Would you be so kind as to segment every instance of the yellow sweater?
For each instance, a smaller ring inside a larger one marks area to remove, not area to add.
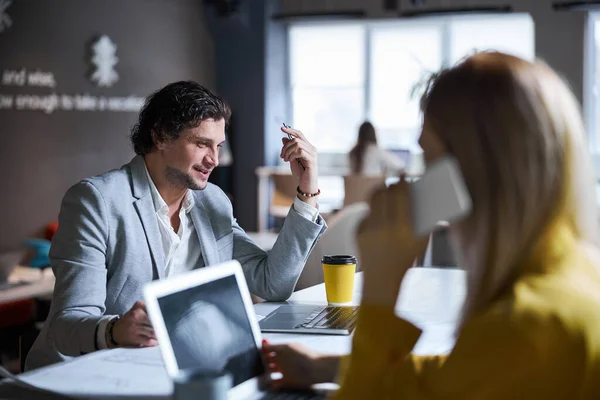
[[[577,399],[600,399],[600,265],[594,265],[582,246],[573,245],[559,257],[551,257],[550,268],[524,273],[512,288],[490,307],[464,322],[453,352],[444,356],[415,356],[410,353],[422,331],[394,315],[393,309],[365,305],[361,307],[358,326],[354,336],[352,354],[341,362],[341,388],[334,398],[338,400],[353,399]]]

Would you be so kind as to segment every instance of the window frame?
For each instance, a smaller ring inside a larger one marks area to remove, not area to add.
[[[287,45],[285,57],[286,71],[286,104],[287,118],[294,127],[293,114],[293,90],[291,82],[291,44],[289,32],[291,27],[302,26],[316,27],[323,26],[363,25],[365,37],[364,61],[364,107],[363,114],[365,120],[373,120],[373,111],[370,84],[371,86],[372,34],[374,29],[387,27],[392,28],[400,26],[404,27],[412,25],[421,27],[425,25],[438,26],[442,32],[441,39],[441,52],[442,68],[450,67],[451,53],[451,39],[452,23],[463,20],[475,20],[482,17],[489,20],[506,18],[506,14],[496,14],[480,13],[482,14],[437,16],[426,16],[408,19],[372,20],[335,20],[329,21],[317,20],[295,21],[286,27]],[[320,152],[320,156],[335,157],[347,153],[342,151]],[[529,13],[520,12],[508,14],[515,16],[528,16],[534,24],[534,36],[535,34],[535,23]],[[534,55],[535,53],[535,35],[534,37]],[[596,17],[600,20],[600,12]]]
[[[585,21],[584,52],[584,82],[583,103],[582,107],[588,140],[588,144],[590,152],[595,159],[600,153],[600,139],[596,133],[600,120],[595,114],[596,103],[600,100],[600,96],[594,96],[595,76],[596,68],[598,64],[600,53],[596,55],[595,31],[596,27],[596,23],[600,23],[600,12],[589,12]]]

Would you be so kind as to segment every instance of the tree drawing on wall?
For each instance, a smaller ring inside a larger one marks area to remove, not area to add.
[[[12,20],[6,11],[11,4],[12,4],[12,0],[0,0],[0,32],[1,32],[8,28],[12,25]]]
[[[119,80],[119,76],[114,68],[118,62],[118,59],[115,54],[116,52],[116,46],[107,35],[102,35],[92,47],[93,53],[92,62],[96,68],[91,77],[91,80],[101,87],[109,87]]]

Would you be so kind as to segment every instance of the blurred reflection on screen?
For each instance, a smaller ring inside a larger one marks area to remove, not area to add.
[[[264,372],[259,353],[255,343],[235,276],[229,276],[224,278],[162,297],[158,300],[179,369],[191,369],[209,372],[221,372],[226,369],[232,374],[234,386]]]

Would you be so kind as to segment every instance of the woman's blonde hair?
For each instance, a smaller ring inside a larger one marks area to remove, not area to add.
[[[457,256],[468,272],[468,293],[462,321],[490,304],[512,286],[527,263],[531,263],[533,254],[547,237],[557,221],[565,222],[576,238],[596,242],[596,227],[594,185],[581,115],[577,101],[565,82],[544,62],[532,63],[513,56],[495,52],[487,52],[473,55],[452,68],[442,72],[433,79],[422,101],[425,121],[459,163],[473,201],[473,209],[471,215],[453,227]]]

